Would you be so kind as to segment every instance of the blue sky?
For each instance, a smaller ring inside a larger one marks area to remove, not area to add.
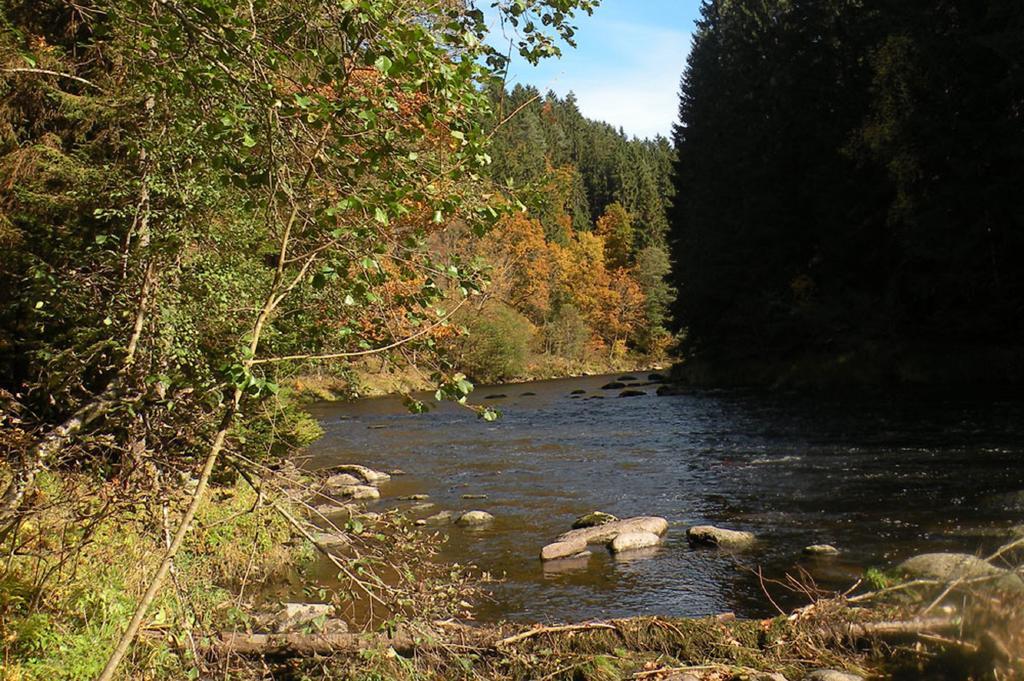
[[[579,15],[573,23],[579,28],[576,35],[577,49],[564,47],[562,59],[545,59],[539,67],[533,67],[517,57],[510,68],[509,81],[534,85],[543,92],[550,89],[563,96],[570,91],[575,92],[581,112],[589,118],[606,121],[637,137],[651,137],[659,133],[668,137],[677,115],[679,82],[690,46],[694,23],[699,13],[700,0],[603,0],[592,16]],[[500,26],[492,24],[495,44],[500,44]]]

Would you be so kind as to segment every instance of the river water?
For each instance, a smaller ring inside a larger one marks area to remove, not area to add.
[[[695,616],[731,611],[741,616],[763,616],[775,612],[763,590],[784,608],[803,604],[806,598],[773,582],[790,575],[823,589],[845,590],[869,567],[886,567],[917,552],[948,550],[978,552],[999,545],[1009,527],[1024,521],[1024,401],[1017,396],[910,393],[853,396],[832,394],[801,395],[745,390],[695,390],[683,395],[658,397],[654,385],[640,386],[646,395],[620,399],[618,390],[600,390],[614,375],[479,388],[473,395],[502,409],[503,419],[489,424],[465,409],[446,403],[427,415],[410,415],[395,397],[313,405],[326,433],[311,449],[311,468],[345,462],[407,472],[382,486],[382,507],[408,507],[396,497],[428,493],[437,510],[486,510],[497,517],[493,525],[476,531],[451,526],[440,558],[479,567],[505,579],[493,587],[493,599],[480,604],[477,615],[480,620],[567,621],[648,614]],[[617,559],[598,549],[588,560],[541,564],[539,548],[569,528],[574,518],[595,509],[620,516],[661,515],[671,523],[662,548]],[[737,555],[687,546],[685,528],[706,523],[754,532],[761,539],[755,548]],[[803,546],[828,542],[843,550],[839,558],[809,559],[801,555]]]

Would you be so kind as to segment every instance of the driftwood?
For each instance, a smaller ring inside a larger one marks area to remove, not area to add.
[[[617,631],[626,620],[532,628],[504,638],[496,639],[496,629],[457,626],[457,642],[436,631],[400,629],[392,635],[342,633],[338,634],[304,633],[275,634],[224,632],[214,639],[206,649],[213,658],[230,654],[246,656],[291,657],[343,655],[353,655],[370,650],[391,648],[403,656],[456,644],[499,653],[504,650],[538,636],[572,634],[591,631]],[[893,640],[910,636],[933,635],[955,631],[959,625],[958,620],[947,618],[928,618],[912,620],[852,623],[833,628],[822,625],[820,634],[839,643],[844,640]],[[728,626],[731,620],[719,616],[698,620],[717,627]]]

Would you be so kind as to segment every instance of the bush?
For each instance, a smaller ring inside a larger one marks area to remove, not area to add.
[[[531,341],[534,334],[534,327],[525,316],[503,304],[494,304],[486,307],[466,322],[470,334],[461,342],[461,369],[475,381],[485,383],[511,379],[524,374]]]

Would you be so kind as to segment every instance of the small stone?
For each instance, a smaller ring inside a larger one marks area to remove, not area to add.
[[[618,396],[621,398],[637,397],[646,395],[646,391],[631,389],[621,391]]]
[[[436,504],[429,502],[423,502],[421,503],[417,503],[409,507],[409,512],[416,513],[420,513],[434,508]]]
[[[324,532],[318,532],[311,535],[316,544],[322,548],[329,551],[333,549],[341,548],[348,545],[351,542],[347,536],[340,534]]]
[[[399,500],[404,501],[424,501],[430,498],[428,494],[413,494],[410,495],[399,497]]]
[[[811,556],[837,556],[840,552],[838,548],[828,544],[817,544],[808,546],[803,549],[803,554]]]
[[[536,396],[536,393],[532,392],[525,392],[521,393],[522,398],[523,397],[529,397]]]
[[[626,387],[625,383],[614,381],[601,386],[601,390],[620,390]]]
[[[472,527],[476,527],[488,524],[494,521],[494,516],[484,511],[475,510],[463,513],[456,519],[455,523],[462,526]]]
[[[572,524],[572,529],[577,529],[593,527],[620,520],[616,516],[599,511],[594,511],[580,516]]]
[[[569,394],[572,395],[582,395],[586,394],[586,391],[582,389],[576,389],[578,390],[574,390]]]
[[[743,548],[752,544],[756,541],[756,536],[749,532],[730,530],[708,525],[703,526],[695,526],[688,529],[687,534],[687,540],[691,546],[701,545],[731,548]]]
[[[405,471],[401,469],[392,469],[387,472],[388,475],[393,476],[402,476],[407,475]]]
[[[827,670],[817,670],[813,671],[804,677],[804,681],[864,681],[863,677],[857,675],[839,671],[825,669]]]
[[[349,629],[347,624],[344,620],[333,618],[325,621],[321,629],[321,633],[330,635],[331,634],[343,634],[348,633]]]
[[[580,538],[577,538],[572,540],[552,543],[544,547],[541,552],[541,561],[548,561],[574,557],[578,554],[586,550],[587,542]]]
[[[661,544],[661,539],[659,535],[649,532],[633,532],[618,534],[612,541],[609,546],[612,553],[621,553],[629,551],[653,547]]]
[[[464,494],[460,497],[465,500],[478,500],[487,499],[487,494]]]
[[[484,398],[484,399],[491,400],[504,399],[508,397],[507,394],[492,394],[494,395],[489,395]]]

